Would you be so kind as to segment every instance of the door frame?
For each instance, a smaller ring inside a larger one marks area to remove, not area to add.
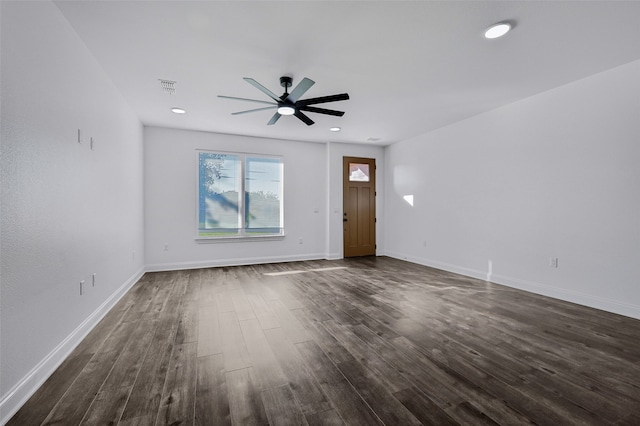
[[[377,194],[376,185],[376,159],[372,158],[343,156],[343,177],[342,181],[343,197],[343,243],[342,245],[344,258],[349,257],[376,255],[377,250],[376,231],[377,220],[376,217],[376,198]],[[348,186],[357,186],[369,187],[373,193],[373,197],[369,198],[368,232],[373,240],[369,246],[364,246],[355,250],[348,248],[347,228],[344,222],[350,220],[347,216],[348,211]],[[360,185],[357,182],[349,181],[349,167],[350,163],[358,163],[369,164],[369,181]]]

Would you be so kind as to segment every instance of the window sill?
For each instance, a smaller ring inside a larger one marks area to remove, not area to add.
[[[285,235],[269,235],[263,236],[258,235],[254,236],[243,236],[221,237],[196,237],[195,239],[196,243],[200,244],[217,243],[239,242],[258,241],[274,241],[283,240],[285,237]]]

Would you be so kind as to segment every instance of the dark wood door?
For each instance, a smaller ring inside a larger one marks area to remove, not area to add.
[[[375,203],[376,194],[375,185],[375,159],[351,157],[343,157],[343,199],[344,257],[375,255],[376,251],[376,239],[375,232],[376,226]]]

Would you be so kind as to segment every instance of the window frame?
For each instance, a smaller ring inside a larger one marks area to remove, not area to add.
[[[237,242],[251,240],[267,241],[274,240],[282,240],[285,236],[284,195],[284,156],[244,152],[237,152],[206,149],[196,149],[196,199],[195,206],[196,228],[196,235],[195,240],[200,243],[231,242]],[[240,179],[238,203],[238,216],[239,226],[237,235],[211,236],[200,236],[200,153],[220,154],[234,156],[238,157],[240,165],[239,175]],[[256,234],[247,233],[245,202],[247,160],[249,158],[261,158],[273,160],[278,160],[281,168],[280,183],[279,187],[280,193],[280,233]]]

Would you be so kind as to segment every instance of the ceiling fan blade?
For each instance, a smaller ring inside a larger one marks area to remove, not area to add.
[[[292,91],[287,98],[290,102],[294,103],[299,100],[302,95],[311,87],[316,83],[314,81],[305,77]]]
[[[314,104],[332,102],[345,100],[349,100],[349,96],[347,93],[332,95],[321,97],[305,99],[297,101],[296,106],[300,107],[301,106],[305,106]]]
[[[297,117],[302,121],[309,126],[314,124],[314,121],[300,111],[301,110],[296,109],[295,113],[293,114]]]
[[[331,110],[329,109],[319,108],[311,106],[300,106],[299,109],[300,110],[317,113],[325,114],[329,115],[340,116],[340,117],[344,115],[344,111]]]
[[[277,105],[273,106],[272,106],[254,109],[237,112],[233,112],[232,115],[237,115],[254,112],[271,109],[273,109],[277,108]]]
[[[279,119],[281,116],[281,114],[277,112],[274,115],[267,124],[268,125],[272,125],[276,123]]]
[[[229,99],[236,100],[247,101],[261,103],[272,105],[277,105],[277,103],[268,101],[259,100],[244,98],[234,97],[228,96],[218,95],[219,98]]]
[[[277,102],[281,101],[281,100],[278,96],[262,85],[256,81],[254,79],[245,77],[243,79],[258,89]]]

